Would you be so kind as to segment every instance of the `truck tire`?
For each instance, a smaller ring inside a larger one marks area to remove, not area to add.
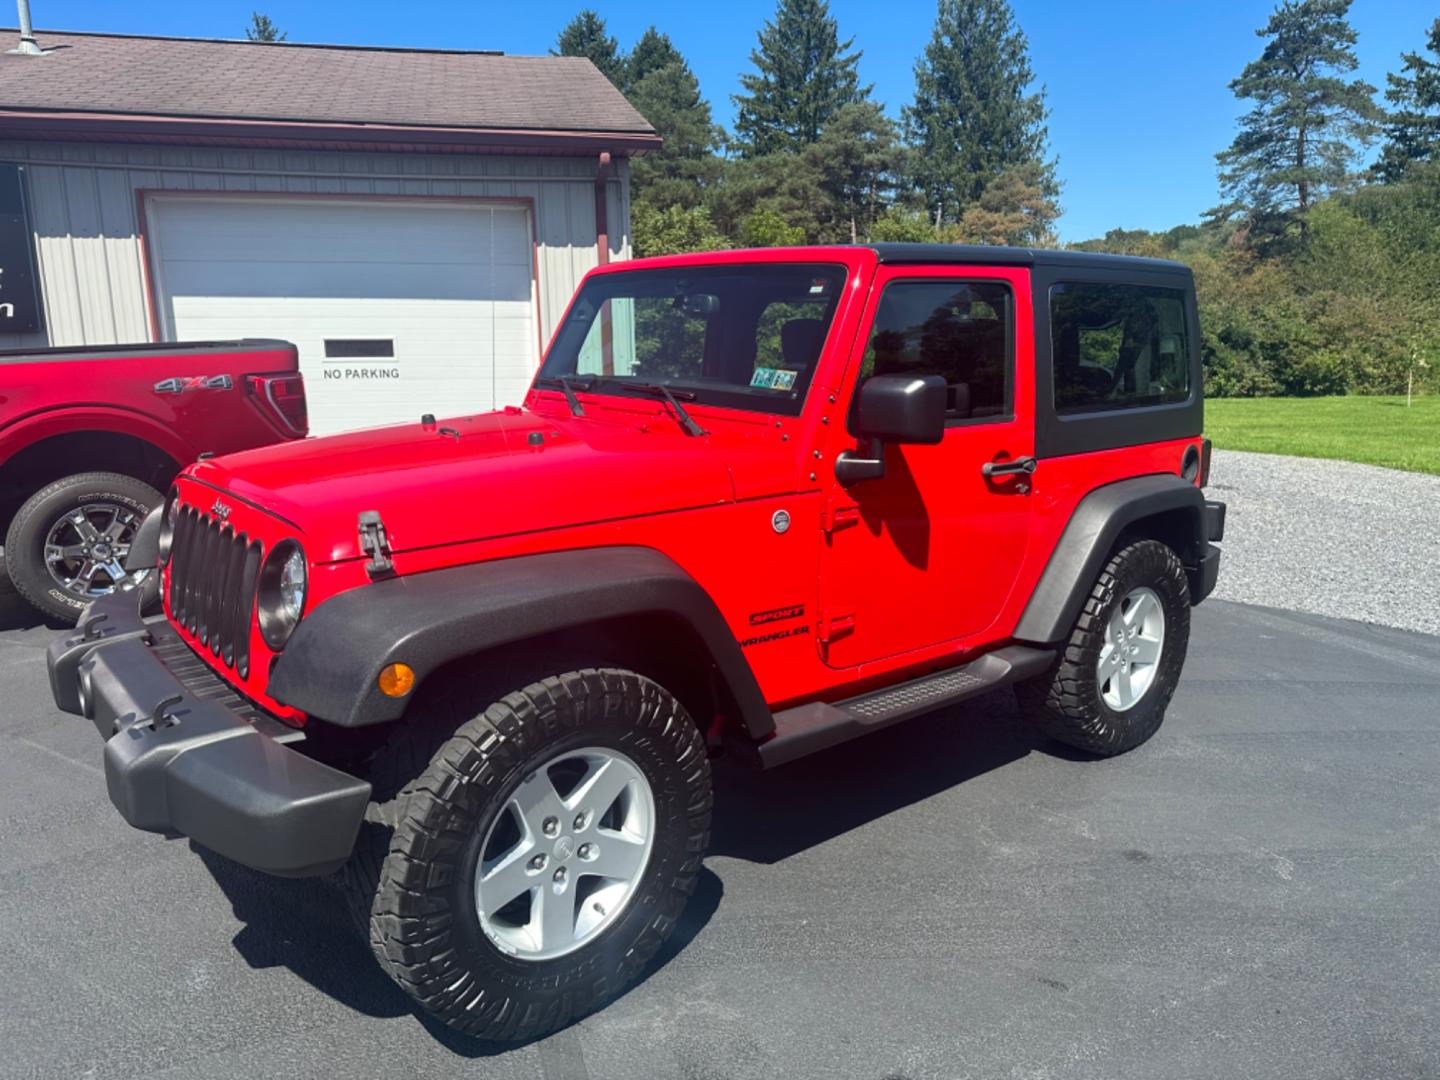
[[[652,680],[621,669],[585,669],[542,679],[463,720],[415,778],[384,804],[372,804],[355,856],[340,876],[383,969],[427,1011],[458,1032],[489,1040],[531,1039],[557,1029],[605,1004],[633,981],[671,933],[695,885],[709,837],[712,791],[705,743],[697,726],[675,698]],[[435,727],[433,713],[419,729]]]
[[[1055,666],[1046,675],[1016,686],[1021,712],[1042,735],[1095,755],[1110,756],[1138,747],[1160,727],[1184,665],[1190,625],[1190,600],[1185,570],[1173,550],[1156,540],[1140,540],[1121,548],[1107,563],[1086,600]]]
[[[152,509],[164,500],[158,491],[137,479],[116,473],[92,472],[63,477],[40,489],[27,500],[13,518],[5,538],[5,562],[10,579],[21,596],[48,618],[73,624],[86,604],[113,591],[127,577],[121,565],[135,532]]]

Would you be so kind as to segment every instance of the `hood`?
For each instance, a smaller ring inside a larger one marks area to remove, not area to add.
[[[295,523],[303,532],[310,558],[318,563],[358,557],[357,515],[364,510],[379,511],[395,552],[719,504],[736,499],[733,472],[714,436],[688,437],[668,418],[649,414],[609,417],[560,418],[514,408],[481,415],[443,420],[434,425],[414,423],[276,445],[197,463],[189,475]],[[739,456],[754,460],[754,451]]]

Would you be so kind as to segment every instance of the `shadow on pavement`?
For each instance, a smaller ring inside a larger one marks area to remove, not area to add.
[[[1061,755],[1065,748],[1032,738],[1019,724],[1013,692],[1004,688],[943,712],[911,720],[767,772],[756,772],[723,760],[716,763],[716,813],[710,853],[772,864],[1026,756],[1031,751]]]
[[[710,853],[771,865],[876,819],[1024,757],[1033,750],[1055,754],[1059,748],[1039,744],[1018,725],[1013,692],[1002,689],[958,708],[910,721],[768,773],[757,773],[721,758],[715,769],[717,809]],[[525,1044],[485,1042],[460,1035],[427,1016],[383,973],[360,934],[352,927],[338,888],[327,879],[280,879],[259,873],[191,844],[245,925],[233,940],[234,947],[252,968],[284,966],[319,991],[365,1015],[386,1018],[413,1014],[438,1043],[460,1057],[479,1058],[503,1053]],[[647,980],[683,950],[716,913],[725,890],[721,878],[708,867],[701,870],[696,891],[673,935],[641,978]]]
[[[67,624],[47,618],[26,602],[17,592],[0,562],[0,632],[19,630],[49,629],[54,630],[66,629],[74,623]]]
[[[493,1056],[516,1049],[526,1043],[498,1043],[469,1038],[451,1030],[417,1009],[409,997],[384,974],[359,932],[352,925],[338,889],[326,879],[280,879],[251,870],[191,842],[191,850],[200,858],[231,904],[235,916],[245,924],[231,943],[251,968],[285,967],[317,990],[364,1015],[388,1019],[412,1013],[438,1043],[459,1056],[473,1058]],[[695,892],[673,934],[642,975],[640,982],[652,976],[683,950],[716,913],[723,893],[722,881],[711,870],[702,868]]]

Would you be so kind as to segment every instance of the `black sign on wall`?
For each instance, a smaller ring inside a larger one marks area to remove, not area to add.
[[[33,239],[24,201],[22,166],[0,164],[0,334],[29,332],[41,329],[43,324],[36,277]]]

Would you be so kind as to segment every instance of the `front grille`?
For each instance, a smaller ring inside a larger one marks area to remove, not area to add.
[[[179,511],[172,538],[169,589],[170,610],[176,623],[186,629],[217,658],[244,678],[248,677],[250,629],[262,553],[261,544],[189,506]]]

